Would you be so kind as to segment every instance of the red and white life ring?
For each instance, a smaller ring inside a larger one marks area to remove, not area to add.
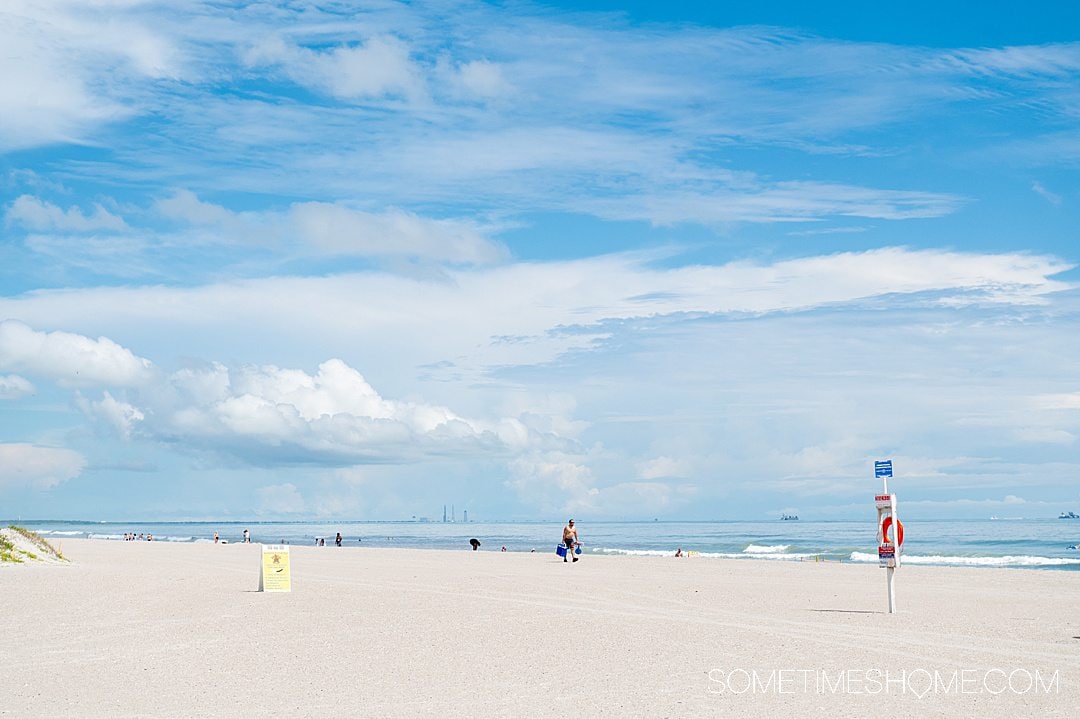
[[[882,542],[890,544],[889,531],[894,522],[892,516],[886,516],[883,521],[881,526],[882,536]],[[904,542],[904,529],[902,523],[898,520],[896,520],[895,542],[890,542],[900,547]]]

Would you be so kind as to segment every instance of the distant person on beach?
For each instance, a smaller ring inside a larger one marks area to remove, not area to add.
[[[573,557],[573,562],[577,562],[579,557],[573,556],[575,547],[578,543],[578,532],[573,519],[570,519],[563,531],[563,542],[566,547],[568,555]],[[564,557],[564,562],[567,562],[567,557]]]
[[[479,540],[475,538],[470,538],[469,542],[473,550],[473,551],[477,551],[481,544]]]
[[[678,548],[675,553],[674,557],[682,557],[683,555],[681,548]]]
[[[249,530],[245,528],[243,531],[243,539],[244,543],[250,543],[250,534]]]
[[[213,539],[214,543],[219,543],[219,536],[218,532],[214,532]]]
[[[501,549],[502,552],[507,552],[507,548],[504,544]]]
[[[336,545],[341,548],[343,539],[341,533],[337,532],[335,540]]]

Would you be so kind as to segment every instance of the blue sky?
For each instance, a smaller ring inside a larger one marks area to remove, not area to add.
[[[0,515],[45,518],[402,518],[438,515],[446,502],[482,518],[772,518],[785,511],[823,520],[867,516],[874,458],[893,457],[905,513],[918,517],[1052,516],[1080,505],[1079,241],[1080,17],[1066,3],[988,4],[961,13],[937,2],[882,9],[860,4],[467,3],[272,3],[15,0],[0,12],[0,339]]]

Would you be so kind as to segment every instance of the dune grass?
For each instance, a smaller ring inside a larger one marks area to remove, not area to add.
[[[8,529],[18,534],[34,545],[44,556],[57,559],[62,561],[66,561],[62,554],[47,541],[37,533],[22,527],[9,525]],[[21,563],[27,559],[38,561],[42,558],[37,553],[19,549],[6,537],[0,535],[0,562],[6,562]]]

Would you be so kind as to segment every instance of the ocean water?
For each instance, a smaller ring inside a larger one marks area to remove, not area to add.
[[[314,545],[318,537],[325,537],[330,550],[336,531],[344,535],[343,547],[400,547],[466,550],[470,538],[476,537],[485,551],[553,552],[561,537],[562,523],[538,522],[169,522],[136,522],[22,521],[23,525],[56,542],[68,537],[122,540],[124,532],[151,533],[156,540],[176,542],[211,542],[215,531],[230,542],[240,542],[244,528],[250,529],[253,542]],[[698,552],[703,559],[715,557],[782,561],[817,560],[876,563],[876,528],[873,518],[859,522],[847,521],[579,522],[579,535],[588,554],[671,556],[677,548]],[[1010,567],[1080,571],[1080,550],[1069,548],[1080,543],[1080,520],[1035,519],[999,520],[905,521],[904,563],[913,564]]]

